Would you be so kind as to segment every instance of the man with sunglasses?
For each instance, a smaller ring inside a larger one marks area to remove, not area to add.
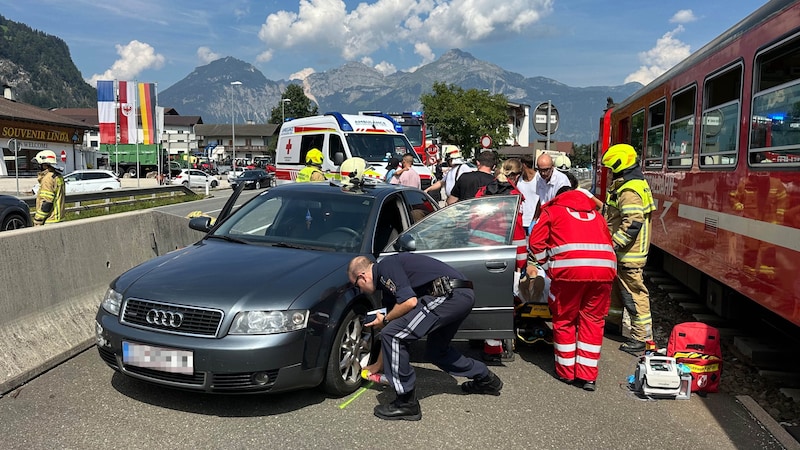
[[[384,304],[388,311],[386,315],[378,313],[376,319],[364,325],[380,330],[385,377],[398,395],[392,403],[375,406],[374,415],[385,420],[421,420],[421,410],[415,391],[416,376],[409,357],[409,345],[427,335],[426,359],[450,375],[471,378],[460,387],[467,394],[499,395],[504,383],[482,362],[464,356],[451,346],[451,342],[461,324],[471,311],[474,304],[474,294],[471,282],[451,266],[428,256],[405,252],[386,257],[377,263],[365,256],[357,256],[348,264],[348,279],[365,294],[372,295],[377,289],[382,291]]]
[[[536,191],[539,197],[540,204],[543,205],[547,202],[553,199],[562,187],[570,188],[571,184],[567,176],[563,173],[554,169],[554,163],[552,158],[549,154],[543,153],[537,159],[537,169],[538,175],[536,183]]]

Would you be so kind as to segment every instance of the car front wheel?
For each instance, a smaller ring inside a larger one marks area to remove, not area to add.
[[[351,310],[345,316],[336,334],[329,357],[324,381],[322,387],[326,393],[337,396],[344,396],[353,392],[360,387],[362,380],[360,376],[362,365],[368,363],[372,346],[372,331],[364,327],[362,321],[364,317]]]

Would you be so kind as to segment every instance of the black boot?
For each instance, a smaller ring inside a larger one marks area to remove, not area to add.
[[[630,354],[637,356],[641,355],[645,350],[646,346],[644,342],[632,339],[620,345],[619,349]]]
[[[503,386],[503,382],[493,372],[489,371],[487,375],[481,378],[476,378],[470,381],[464,382],[461,386],[463,392],[470,394],[475,394],[500,395],[500,391]]]
[[[397,399],[390,403],[385,405],[377,405],[374,409],[374,415],[384,420],[400,420],[417,421],[421,419],[421,409],[414,390],[407,393],[397,395]]]

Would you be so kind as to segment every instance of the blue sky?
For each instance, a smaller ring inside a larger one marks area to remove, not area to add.
[[[289,0],[127,0],[108,2],[93,0],[0,0],[0,15],[65,40],[70,49],[73,60],[88,83],[98,79],[126,79],[158,83],[160,91],[172,86],[200,66],[229,55],[254,65],[270,80],[298,78],[337,67],[348,61],[360,61],[386,73],[412,70],[439,57],[453,47],[526,77],[544,76],[572,86],[617,85],[630,81],[648,82],[766,3],[765,1],[742,0],[665,1],[633,0]]]

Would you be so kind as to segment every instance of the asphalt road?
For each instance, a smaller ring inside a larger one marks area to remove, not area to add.
[[[390,389],[373,387],[354,397],[330,398],[316,390],[270,395],[242,396],[220,396],[167,389],[124,377],[105,366],[94,347],[0,398],[0,446],[7,449],[53,449],[161,448],[180,449],[310,448],[352,449],[373,448],[417,449],[422,448],[488,449],[493,448],[545,448],[660,449],[687,447],[724,449],[747,448],[782,448],[735,399],[718,394],[684,400],[642,400],[625,388],[625,380],[634,367],[634,358],[617,350],[617,343],[606,338],[598,390],[592,394],[553,379],[552,347],[519,348],[516,360],[493,369],[506,383],[500,396],[461,395],[457,380],[418,359],[423,349],[414,346],[413,354],[423,415],[421,422],[385,422],[372,415],[373,406],[395,398]],[[476,352],[461,341],[456,346],[468,354]]]

